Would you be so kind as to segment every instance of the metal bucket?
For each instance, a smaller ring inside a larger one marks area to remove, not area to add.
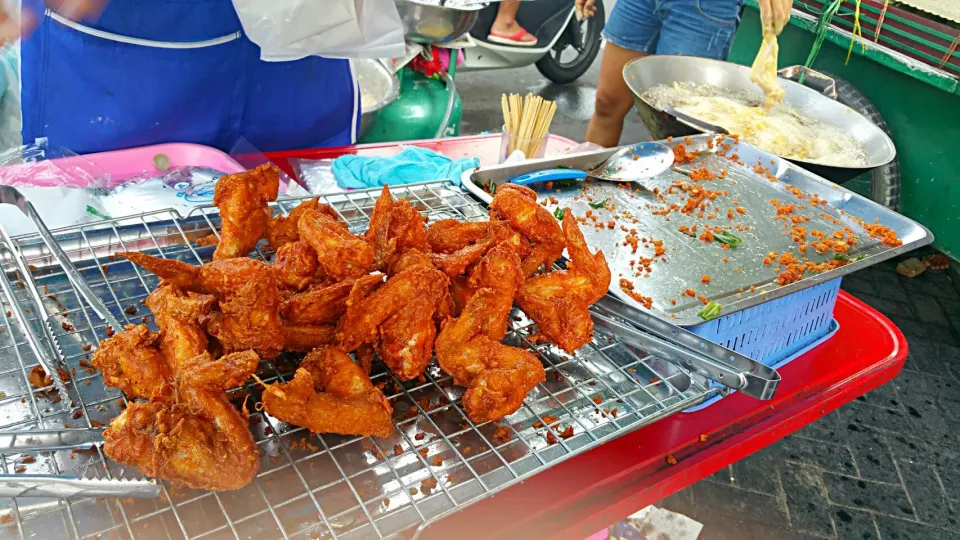
[[[477,21],[479,10],[483,8],[486,4],[475,4],[459,5],[455,8],[432,5],[429,1],[403,0],[394,0],[402,22],[406,39],[413,42],[432,44],[440,44],[454,42],[461,38],[469,32]]]
[[[365,94],[371,102],[362,105],[362,112],[360,125],[357,137],[361,139],[369,132],[381,110],[397,99],[399,93],[400,85],[398,77],[392,73],[378,60],[366,59],[359,59],[353,61],[353,67],[361,93],[361,99]]]
[[[707,84],[724,89],[757,93],[757,87],[750,79],[750,69],[740,65],[716,60],[679,56],[649,56],[632,61],[623,68],[623,77],[631,92],[642,120],[654,139],[692,135],[701,131],[656,108],[641,97],[645,91],[655,86],[677,82],[691,82],[697,84]],[[864,116],[835,100],[835,90],[829,97],[832,79],[808,70],[809,76],[824,86],[823,93],[783,77],[788,71],[792,74],[802,71],[796,67],[781,71],[780,82],[786,94],[784,102],[808,117],[839,128],[861,144],[867,154],[867,162],[862,168],[828,166],[797,159],[789,159],[800,166],[836,183],[842,183],[892,161],[896,156],[896,148],[888,135]]]

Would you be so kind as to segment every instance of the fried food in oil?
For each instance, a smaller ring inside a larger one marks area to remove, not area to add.
[[[284,340],[284,350],[289,351],[307,353],[319,347],[334,344],[336,343],[336,326],[333,324],[299,324],[283,321],[282,332]]]
[[[562,223],[563,230],[566,240],[566,248],[570,257],[566,270],[549,272],[526,280],[518,291],[517,300],[520,307],[537,325],[541,335],[571,354],[592,340],[593,322],[588,308],[607,293],[611,280],[611,275],[603,253],[598,250],[595,254],[591,254],[588,247],[571,211],[567,210]]]
[[[207,332],[201,323],[210,313],[215,300],[215,296],[186,292],[174,285],[161,285],[150,294],[146,300],[146,306],[150,309],[159,328],[159,349],[173,371],[178,372],[183,363],[207,351],[209,344]]]
[[[105,385],[117,388],[129,398],[149,399],[172,375],[172,369],[156,346],[157,336],[151,333],[145,325],[130,325],[123,331],[101,342],[91,361],[92,365],[101,371]]]
[[[246,410],[239,412],[228,400],[225,390],[240,385],[257,369],[258,357],[253,351],[245,351],[214,360],[206,353],[188,361],[172,385],[167,385],[148,403],[131,403],[104,431],[104,452],[111,458],[121,463],[137,467],[147,475],[165,479],[193,488],[219,491],[239,489],[251,482],[259,467],[259,451],[249,430]]]
[[[285,320],[295,323],[318,324],[335,322],[343,315],[346,310],[348,296],[357,280],[349,279],[332,285],[316,288],[292,296],[281,304],[281,314]]]
[[[226,353],[253,349],[261,356],[268,359],[276,357],[283,347],[279,309],[281,299],[274,270],[269,264],[244,257],[215,261],[197,268],[181,261],[155,258],[139,252],[122,252],[117,254],[154,273],[163,280],[191,291],[215,295],[219,301],[219,311],[212,314],[206,330],[220,341]]]
[[[306,243],[298,241],[285,244],[277,250],[273,263],[279,284],[294,291],[301,291],[306,288],[318,278],[319,265],[316,252]]]
[[[503,279],[496,288],[482,287],[469,300],[460,316],[447,322],[442,328],[436,341],[436,355],[441,368],[453,377],[455,383],[468,388],[461,400],[468,417],[475,422],[494,421],[518,410],[528,392],[545,379],[544,369],[537,357],[530,352],[500,344],[506,329],[506,320],[512,306],[513,295],[522,276],[518,257],[511,250],[491,250],[489,257],[503,260],[491,261],[491,277],[496,270]]]
[[[549,269],[562,255],[564,244],[563,234],[553,215],[536,202],[536,192],[527,187],[513,184],[504,184],[499,187],[491,205],[491,216],[508,221],[513,228],[525,236],[533,245],[531,253],[523,258],[522,267],[525,276],[530,276],[537,272],[544,264]]]
[[[265,164],[249,171],[225,176],[219,179],[215,187],[214,204],[218,207],[222,219],[221,238],[214,254],[214,260],[221,260],[239,257],[246,257],[255,247],[267,230],[267,224],[273,214],[267,203],[277,199],[279,186],[280,170],[272,164]]]
[[[453,253],[474,244],[484,241],[490,241],[492,247],[504,243],[512,247],[521,259],[529,255],[531,249],[528,241],[518,232],[513,230],[507,221],[462,222],[454,219],[447,219],[434,222],[427,231],[427,236],[430,247],[436,253]]]
[[[374,264],[374,250],[365,240],[349,232],[345,224],[321,212],[311,210],[305,212],[301,218],[298,225],[301,239],[312,247],[317,254],[319,264],[325,274],[337,281],[349,278],[357,278],[367,273]]]
[[[277,383],[265,387],[263,395],[264,411],[283,421],[304,427],[315,433],[336,433],[346,435],[389,437],[393,432],[392,407],[381,391],[373,386],[363,367],[358,365],[347,355],[334,347],[323,347],[307,355],[291,382],[284,384]]]

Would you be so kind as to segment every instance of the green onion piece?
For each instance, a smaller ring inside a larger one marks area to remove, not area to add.
[[[722,309],[722,305],[714,301],[710,301],[697,315],[706,321],[712,320],[720,315]]]
[[[561,180],[553,181],[553,186],[558,188],[573,187],[578,185],[580,181],[573,179],[569,179],[567,180]]]
[[[715,241],[716,241],[734,248],[741,244],[743,240],[739,237],[727,231],[722,231],[713,235]]]
[[[836,253],[833,258],[835,260],[847,262],[852,262],[852,259],[848,256],[844,254],[840,253]]]
[[[86,212],[91,214],[97,217],[106,220],[112,219],[108,216],[100,212],[94,208],[88,205],[87,207],[86,205]]]
[[[554,212],[553,214],[556,218],[557,219],[562,221],[565,215],[565,209],[558,207]]]
[[[605,207],[609,199],[605,199],[605,200],[597,202],[592,202],[588,203],[591,208],[596,209],[601,209]]]

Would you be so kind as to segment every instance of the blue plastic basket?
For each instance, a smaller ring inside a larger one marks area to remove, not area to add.
[[[840,327],[833,317],[834,308],[840,291],[841,278],[838,278],[780,298],[688,328],[692,332],[706,339],[731,349],[773,368],[781,367],[832,336]],[[684,412],[695,412],[720,400],[724,396],[716,396]]]

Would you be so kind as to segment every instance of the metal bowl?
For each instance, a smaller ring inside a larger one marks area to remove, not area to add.
[[[361,93],[361,100],[366,96],[368,103],[361,102],[361,120],[357,139],[364,137],[372,127],[381,110],[397,99],[399,94],[400,84],[399,78],[388,70],[379,60],[365,59],[357,59],[352,63]]]
[[[430,0],[394,0],[403,24],[405,37],[411,41],[422,43],[448,43],[453,42],[461,38],[469,32],[477,21],[479,10],[483,8],[486,4],[459,4],[456,8],[437,5],[432,4]]]
[[[650,87],[677,82],[688,82],[713,85],[719,88],[738,91],[759,92],[758,88],[750,79],[750,68],[729,62],[694,57],[657,55],[631,61],[623,68],[623,77],[631,91],[642,120],[654,139],[691,135],[700,131],[648,103],[642,96]],[[841,183],[868,171],[891,162],[896,156],[896,149],[890,137],[880,128],[857,111],[808,87],[780,77],[779,81],[786,93],[784,102],[809,117],[841,129],[861,144],[867,155],[867,163],[859,168],[830,166],[797,159],[790,160],[835,182]]]

